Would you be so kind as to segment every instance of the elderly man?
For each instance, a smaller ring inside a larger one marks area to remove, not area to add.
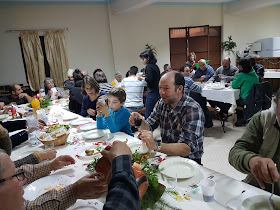
[[[11,94],[11,95],[6,97],[6,96],[1,98],[0,101],[5,103],[5,105],[7,105],[11,103],[16,103],[18,105],[22,104],[29,103],[32,101],[32,97],[27,94],[28,93],[23,93],[23,91],[20,85],[16,84],[13,84],[9,86],[9,91]]]
[[[142,119],[142,124],[140,128],[140,137],[146,144],[149,149],[162,152],[170,156],[178,156],[187,157],[201,164],[201,159],[203,152],[204,126],[204,118],[203,113],[198,103],[197,103],[191,98],[184,94],[184,89],[185,81],[183,76],[177,72],[173,71],[163,75],[159,82],[159,86],[161,98],[155,106],[150,116],[145,120],[139,113],[133,112],[129,120],[131,125],[135,125],[134,123],[135,119]],[[160,125],[162,140],[154,140],[152,132]]]
[[[233,81],[233,80],[235,76],[236,72],[238,72],[238,68],[235,66],[231,65],[231,62],[229,57],[225,57],[222,62],[222,66],[219,67],[216,71],[214,75],[210,80],[220,82],[222,78],[225,82],[228,82]],[[212,101],[208,100],[208,101],[212,107],[219,107],[220,109],[220,110],[219,114],[221,119],[226,120],[228,115],[228,111],[232,104],[215,101]]]
[[[219,82],[222,79],[224,79],[226,83],[227,82],[233,81],[233,80],[238,69],[236,66],[231,65],[231,61],[229,57],[225,57],[222,61],[222,66],[219,67],[216,71],[214,75],[211,79],[211,80]]]
[[[280,162],[280,148],[279,144],[280,136],[280,89],[277,91],[275,103],[270,109],[255,114],[247,126],[245,131],[241,138],[239,138],[229,153],[229,161],[232,166],[243,173],[249,174],[248,175],[245,180],[245,182],[255,186],[259,186],[264,189],[270,192],[272,183],[275,182],[275,194],[280,195],[280,176],[278,171],[280,167],[279,160]]]
[[[171,66],[169,64],[165,64],[163,67],[164,70],[160,75],[161,78],[165,73],[172,71]]]
[[[206,64],[206,60],[205,59],[201,59],[198,61],[199,67],[196,71],[193,77],[193,80],[196,82],[206,82],[214,75],[214,71],[212,67],[211,66]]]
[[[112,162],[112,178],[108,186],[103,176],[96,173],[85,176],[73,184],[67,186],[59,190],[54,189],[40,196],[33,201],[27,201],[23,199],[23,191],[22,186],[26,183],[34,182],[33,181],[49,174],[51,170],[57,170],[64,166],[75,163],[75,160],[69,156],[61,156],[50,163],[46,163],[34,165],[25,165],[20,168],[16,169],[9,156],[2,150],[0,150],[0,193],[1,209],[17,210],[24,209],[66,209],[75,203],[77,199],[92,199],[100,197],[108,188],[108,192],[104,209],[140,209],[139,193],[131,165],[131,151],[124,142],[113,142],[112,148],[108,151],[103,151],[102,154]]]

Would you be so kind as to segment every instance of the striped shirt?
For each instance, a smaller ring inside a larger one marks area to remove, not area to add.
[[[100,91],[105,91],[103,92],[109,93],[109,92],[114,86],[108,83],[99,83],[100,89]]]
[[[139,107],[144,106],[143,101],[143,94],[144,88],[147,84],[146,81],[139,81],[137,77],[130,76],[132,77],[123,78],[121,85],[121,87],[125,89],[126,93],[126,97],[125,106],[130,108],[131,107]]]
[[[201,159],[203,152],[204,128],[204,115],[202,110],[198,103],[190,97],[183,95],[181,99],[178,103],[176,107],[172,109],[167,105],[162,102],[162,99],[159,100],[155,106],[152,113],[146,121],[150,126],[152,130],[156,129],[159,125],[161,132],[162,142],[167,143],[186,143],[191,149],[191,153],[187,157],[191,159]]]
[[[184,91],[189,97],[190,91],[192,91],[197,93],[201,93],[201,92],[204,86],[202,85],[198,85],[189,77],[184,76],[186,77],[184,77],[185,81]]]

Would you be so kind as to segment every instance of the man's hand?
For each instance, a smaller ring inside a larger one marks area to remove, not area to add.
[[[74,194],[77,199],[93,199],[101,197],[102,194],[108,190],[108,186],[104,183],[106,183],[104,176],[100,176],[98,173],[94,173],[92,174],[91,174],[82,178],[73,184],[73,188]]]
[[[135,119],[142,119],[142,124],[145,120],[144,117],[140,114],[136,112],[132,112],[129,119],[129,123],[133,126],[135,125],[134,122]]]
[[[47,126],[46,122],[40,119],[38,121],[38,125],[39,129],[41,129],[45,126]]]
[[[25,93],[21,93],[18,95],[19,99],[20,99],[24,97],[26,97],[27,94]]]
[[[139,135],[141,139],[146,145],[149,148],[147,149],[153,150],[157,150],[157,145],[155,141],[154,142],[153,133],[151,131],[143,130],[141,131],[139,131]]]
[[[38,152],[37,153],[38,156],[40,157],[41,161],[46,160],[50,160],[55,158],[57,153],[58,152],[54,149],[49,149],[51,148],[47,149],[46,149],[42,151]]]
[[[113,143],[111,149],[109,151],[104,149],[101,153],[102,153],[102,155],[108,158],[111,163],[115,157],[122,155],[132,155],[132,153],[130,149],[127,145],[126,143],[120,141],[116,141],[114,142]]]
[[[91,116],[95,116],[96,115],[96,111],[90,108],[87,110],[87,113]]]
[[[265,189],[265,183],[269,183],[278,182],[278,181],[280,178],[280,176],[274,162],[269,158],[254,157],[250,159],[249,164],[249,165],[251,172],[255,177],[257,181],[262,189]]]
[[[75,161],[71,156],[67,155],[64,155],[60,156],[51,162],[50,165],[51,170],[57,170],[65,166],[67,166],[71,164],[74,164],[75,162]]]
[[[202,81],[207,77],[204,75],[202,75],[200,78],[201,82]]]
[[[225,75],[223,74],[218,74],[218,76],[221,80]]]
[[[4,109],[2,108],[6,105],[5,104],[4,102],[0,102],[0,109]]]

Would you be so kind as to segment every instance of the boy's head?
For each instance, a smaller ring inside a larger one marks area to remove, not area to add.
[[[126,99],[126,95],[125,91],[121,88],[112,88],[108,95],[108,102],[109,108],[113,111],[119,111],[122,107],[124,104]]]

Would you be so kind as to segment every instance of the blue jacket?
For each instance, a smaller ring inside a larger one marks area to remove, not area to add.
[[[109,117],[96,117],[97,121],[97,128],[100,129],[105,129],[108,127],[111,133],[114,133],[120,131],[132,136],[134,136],[131,130],[131,126],[129,123],[130,113],[127,108],[123,107],[117,112],[114,112],[109,109],[110,115]]]

